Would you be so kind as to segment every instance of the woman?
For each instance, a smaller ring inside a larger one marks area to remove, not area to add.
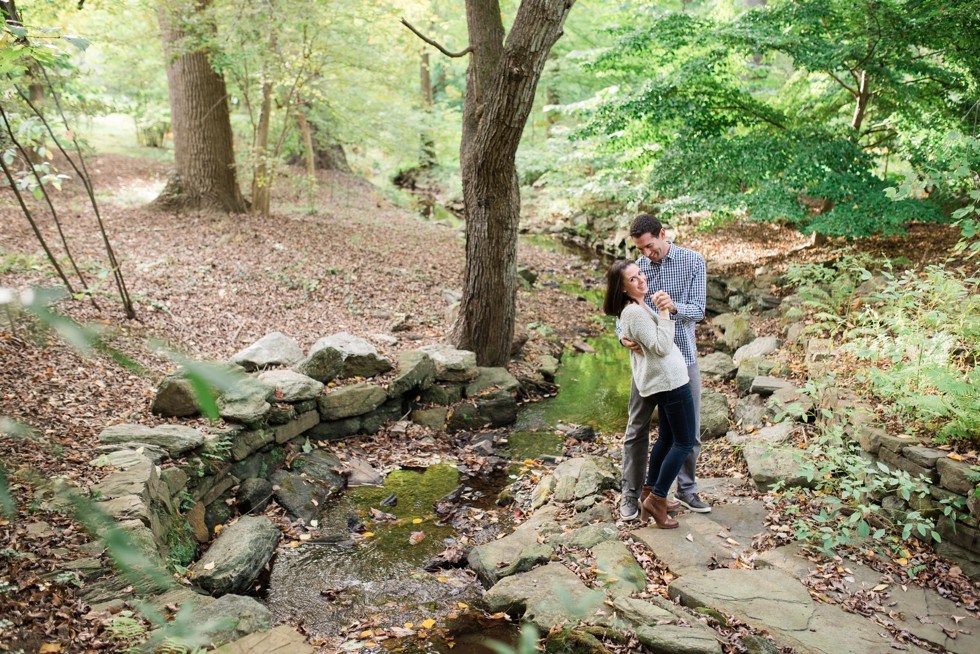
[[[695,412],[685,361],[674,341],[674,324],[666,307],[670,305],[670,298],[663,291],[653,296],[654,304],[665,307],[656,313],[644,302],[647,291],[646,278],[634,262],[622,260],[614,263],[607,273],[607,286],[604,304],[604,314],[618,317],[622,335],[641,345],[641,353],[630,352],[632,378],[643,403],[639,411],[631,412],[627,433],[646,426],[656,406],[659,418],[659,436],[650,452],[646,481],[651,492],[642,499],[642,521],[652,516],[659,528],[676,528],[679,523],[667,514],[678,505],[667,502],[667,493],[695,442]]]

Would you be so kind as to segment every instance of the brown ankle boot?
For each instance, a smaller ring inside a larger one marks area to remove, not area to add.
[[[645,501],[646,497],[652,493],[652,486],[643,485],[641,489],[640,501],[642,507],[642,503]],[[678,501],[667,499],[667,511],[674,511],[678,510],[681,506]]]
[[[643,502],[641,506],[641,520],[652,517],[660,529],[672,529],[678,527],[679,523],[668,515],[667,498],[659,497],[651,493],[647,497]]]

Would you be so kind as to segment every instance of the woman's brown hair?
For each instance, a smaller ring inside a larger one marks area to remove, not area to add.
[[[607,286],[603,306],[603,310],[605,315],[617,317],[621,315],[623,309],[630,300],[626,293],[623,272],[628,266],[636,262],[628,260],[616,260],[607,271],[606,276]]]

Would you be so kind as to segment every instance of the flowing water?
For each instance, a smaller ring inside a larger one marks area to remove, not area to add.
[[[272,569],[266,599],[277,620],[300,621],[311,635],[333,636],[357,622],[365,630],[371,621],[381,628],[411,624],[417,631],[427,618],[437,618],[440,628],[423,638],[414,637],[385,641],[384,648],[407,654],[491,654],[487,640],[510,644],[517,643],[517,627],[499,620],[488,620],[468,608],[479,603],[483,589],[465,571],[454,569],[426,572],[422,568],[458,536],[451,525],[442,523],[434,513],[433,503],[464,484],[463,503],[482,520],[499,520],[490,505],[497,491],[510,481],[505,477],[495,480],[460,479],[459,470],[446,464],[422,470],[396,470],[388,475],[383,486],[350,489],[333,501],[319,530],[325,542],[299,542],[281,547]],[[587,425],[607,434],[624,431],[630,386],[629,362],[626,350],[620,346],[609,323],[605,332],[589,341],[596,354],[565,353],[555,381],[561,389],[555,397],[523,405],[502,454],[513,461],[561,457],[565,437],[554,428],[560,423]],[[350,535],[350,525],[362,519],[374,532],[368,538]],[[395,515],[394,523],[371,520],[371,508]],[[598,305],[597,291],[568,288]],[[398,498],[395,507],[379,506],[391,494]],[[459,608],[446,616],[446,606]],[[506,524],[500,524],[500,534],[508,530]]]

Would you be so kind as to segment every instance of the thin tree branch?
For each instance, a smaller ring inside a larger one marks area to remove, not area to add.
[[[850,93],[856,97],[860,93],[855,89],[851,88],[832,72],[828,71],[827,70],[827,74],[833,79]],[[852,69],[851,74],[854,75],[854,71]]]
[[[438,43],[420,33],[417,29],[404,19],[401,19],[401,23],[404,25],[423,41],[436,48],[445,55],[452,58],[459,58],[464,56],[469,53],[474,51],[473,47],[469,46],[465,49],[457,53],[453,53],[449,51],[444,47]]]

